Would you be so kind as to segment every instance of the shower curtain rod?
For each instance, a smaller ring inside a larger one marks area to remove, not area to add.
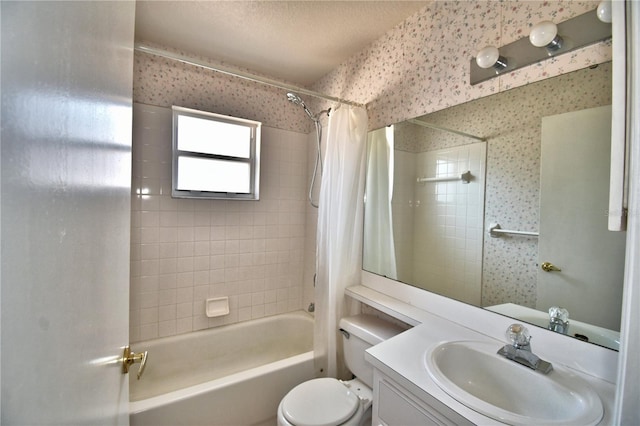
[[[151,47],[140,43],[136,43],[133,48],[138,51],[195,66],[209,70],[240,78],[293,92],[347,105],[362,107],[366,109],[366,105],[351,101],[327,95],[300,87],[264,77],[245,72],[221,65],[214,65],[178,54],[164,50]]]
[[[407,121],[414,124],[425,127],[443,131],[456,134],[462,136],[466,137],[485,142],[487,138],[480,137],[459,131],[439,126],[432,124],[416,119],[408,119]]]

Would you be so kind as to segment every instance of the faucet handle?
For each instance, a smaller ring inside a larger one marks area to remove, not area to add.
[[[563,323],[568,323],[569,319],[569,311],[563,307],[553,306],[548,310],[549,316],[551,321],[560,321]]]
[[[516,323],[509,326],[506,331],[506,335],[507,339],[511,342],[514,347],[518,348],[528,346],[531,338],[529,334],[528,329],[521,324]]]

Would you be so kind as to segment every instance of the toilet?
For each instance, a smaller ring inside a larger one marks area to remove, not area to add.
[[[307,381],[293,388],[280,402],[277,415],[277,425],[282,426],[356,426],[371,424],[371,407],[373,399],[373,367],[364,360],[365,350],[406,330],[399,326],[370,315],[360,314],[341,319],[339,326],[343,336],[344,360],[346,365],[357,378],[347,381],[343,381],[332,378],[320,378]]]

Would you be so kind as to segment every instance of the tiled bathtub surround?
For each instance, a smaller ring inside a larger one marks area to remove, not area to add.
[[[287,100],[284,91],[136,51],[134,61],[134,102],[144,104],[147,111],[152,111],[152,106],[164,107],[159,113],[175,105],[255,120],[263,122],[261,202],[242,202],[191,200],[171,200],[170,195],[170,117],[147,125],[139,125],[141,105],[136,106],[134,120],[135,132],[155,134],[145,143],[134,133],[134,164],[132,228],[131,340],[135,341],[191,331],[307,307],[314,300],[313,287],[317,210],[309,206],[306,196],[314,158],[315,136],[311,122],[301,109]],[[209,320],[204,315],[204,299],[220,295],[230,295],[230,316]],[[205,62],[216,63],[210,58],[194,57]],[[172,51],[171,47],[153,46]],[[178,220],[178,226],[167,225]],[[311,105],[314,99],[304,99]]]
[[[303,262],[306,213],[307,135],[263,126],[261,201],[171,199],[171,110],[167,108],[134,104],[134,128],[132,220],[131,341],[146,340],[301,309],[303,292]],[[205,316],[205,299],[219,296],[230,296],[230,315],[210,319]]]

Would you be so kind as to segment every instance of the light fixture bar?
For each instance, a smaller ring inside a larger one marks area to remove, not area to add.
[[[558,35],[562,37],[562,46],[556,50],[552,52],[543,47],[536,47],[531,44],[528,36],[499,48],[500,56],[506,58],[507,67],[497,71],[493,68],[482,69],[478,66],[474,57],[470,61],[470,84],[474,85],[488,80],[497,76],[541,61],[556,56],[611,38],[612,30],[611,24],[602,22],[597,16],[596,9],[558,24]]]

